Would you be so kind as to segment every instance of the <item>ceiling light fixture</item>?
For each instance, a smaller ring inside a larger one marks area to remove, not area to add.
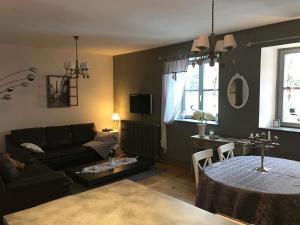
[[[78,59],[78,42],[79,36],[73,36],[74,40],[75,38],[76,46],[76,60],[75,65],[72,61],[66,62],[64,64],[64,69],[66,70],[65,75],[70,78],[79,78],[80,74],[83,78],[89,78],[88,69],[89,69],[88,64],[87,62],[82,62],[79,66]]]
[[[237,47],[235,39],[233,35],[234,34],[229,34],[225,35],[223,40],[220,40],[216,41],[216,37],[214,31],[214,0],[212,0],[212,21],[211,32],[210,36],[204,35],[200,35],[198,38],[194,40],[191,51],[196,55],[194,65],[196,61],[200,66],[204,61],[209,60],[209,62],[210,66],[214,66],[215,62],[219,62],[219,58],[221,54],[225,52],[230,51],[234,48]]]
[[[32,67],[30,68],[12,73],[4,76],[0,78],[0,94],[5,94],[1,96],[0,95],[0,99],[5,100],[11,100],[12,98],[11,94],[7,94],[12,92],[18,87],[28,87],[29,85],[28,81],[32,82],[33,81],[34,81],[38,71],[37,68],[33,67]],[[12,77],[22,74],[24,75],[24,72],[26,72],[29,71],[27,75],[20,78],[13,79]]]

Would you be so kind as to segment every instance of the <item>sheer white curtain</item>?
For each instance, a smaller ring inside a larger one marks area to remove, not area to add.
[[[180,60],[168,62],[165,62],[164,69],[164,73],[162,77],[162,105],[161,128],[161,145],[165,153],[167,150],[167,137],[166,124],[172,123],[178,114],[180,110],[184,89],[185,81],[185,73],[187,70],[188,64],[188,60],[184,59],[185,60]]]

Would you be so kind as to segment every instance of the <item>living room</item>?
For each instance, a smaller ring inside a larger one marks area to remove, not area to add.
[[[300,224],[300,178],[298,173],[300,169],[299,132],[297,79],[297,64],[300,60],[295,56],[291,63],[290,75],[286,78],[284,65],[289,55],[298,55],[300,46],[298,1],[253,1],[240,3],[232,0],[186,1],[167,2],[130,0],[125,2],[91,1],[87,3],[77,0],[73,2],[32,0],[24,2],[8,0],[1,3],[1,16],[0,58],[2,62],[0,77],[0,152],[25,164],[25,168],[38,164],[39,176],[47,177],[45,173],[62,185],[63,191],[47,189],[49,182],[35,188],[39,199],[31,201],[21,196],[33,194],[27,186],[22,192],[23,178],[14,186],[4,178],[0,179],[1,213],[6,225],[37,224],[44,220],[46,224],[97,224],[101,223],[118,224],[140,224],[141,214],[151,224]],[[26,160],[19,153],[22,143],[31,141],[43,149],[46,154],[21,150],[34,158],[34,162]],[[99,193],[103,194],[105,201],[91,207],[86,213],[79,203],[77,208],[67,207],[85,198],[81,205],[90,204],[88,195],[93,198]],[[234,143],[234,157],[224,160],[220,155],[220,146]],[[62,159],[53,153],[58,149],[75,147],[77,155]],[[205,71],[215,68],[215,87],[205,89]],[[242,184],[230,179],[235,175],[241,180],[249,176],[245,171],[253,171],[249,168],[241,169],[245,165],[260,166],[254,175]],[[243,85],[241,104],[237,105],[238,97],[232,102],[233,89],[241,83],[233,81],[238,76]],[[67,98],[56,97],[60,80],[68,80]],[[221,166],[236,168],[236,174],[231,175],[231,169],[212,181],[214,167],[219,173]],[[108,171],[88,174],[88,169],[98,169],[99,160],[107,165]],[[109,208],[120,203],[115,212],[97,214],[96,209]],[[200,152],[205,156],[205,168],[192,159]],[[144,204],[157,198],[157,211],[152,211]],[[81,147],[94,148],[95,142],[99,145],[85,157]],[[11,208],[2,206],[16,200],[17,195],[24,203],[13,203]],[[47,209],[58,214],[47,219]],[[120,197],[125,195],[133,201],[132,205]],[[143,98],[143,107],[136,104],[138,97]],[[68,209],[65,213],[60,213],[60,203]],[[272,184],[264,184],[256,179],[261,177]],[[146,212],[140,212],[133,209],[145,207]],[[219,196],[212,194],[209,190],[224,194]],[[66,218],[75,212],[80,212],[73,218]],[[128,154],[125,159],[118,156],[124,153]],[[205,93],[214,93],[206,99]],[[225,197],[233,199],[231,205]],[[131,209],[123,213],[122,207]],[[130,196],[135,191],[141,195]],[[288,84],[280,86],[282,80]],[[61,217],[65,217],[67,221],[62,222]],[[223,45],[219,48],[220,39]]]

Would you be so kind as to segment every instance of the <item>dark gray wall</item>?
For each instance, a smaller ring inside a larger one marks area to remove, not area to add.
[[[245,45],[250,41],[261,41],[278,38],[299,35],[300,20],[291,21],[235,32],[235,35],[238,46],[232,53],[226,54],[223,59],[226,64],[225,67],[220,68],[219,124],[219,126],[212,126],[216,133],[223,136],[242,138],[248,137],[250,132],[258,132],[259,104],[260,61],[261,51],[261,47],[290,43],[295,42],[300,42],[300,38],[288,41],[274,42],[267,44],[254,46],[250,48]],[[162,62],[158,60],[159,56],[177,55],[190,52],[192,42],[187,42],[174,45],[142,51],[123,55],[115,56],[113,60],[114,70],[114,103],[115,111],[120,113],[122,119],[139,120],[150,122],[160,123],[161,109],[161,92]],[[167,126],[168,152],[165,157],[170,160],[180,163],[189,163],[191,158],[192,146],[190,136],[197,133],[197,129],[196,124],[185,122],[176,122]],[[238,110],[231,107],[227,100],[227,85],[231,77],[236,71],[244,76],[249,84],[250,94],[247,105],[243,108]],[[279,136],[281,145],[279,150],[273,153],[273,155],[300,161],[300,133],[282,132],[273,132]],[[129,112],[129,93],[149,93],[153,94],[154,109],[153,114],[142,117]],[[236,63],[236,69],[229,63],[232,55]]]

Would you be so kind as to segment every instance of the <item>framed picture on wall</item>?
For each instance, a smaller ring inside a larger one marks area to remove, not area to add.
[[[65,107],[69,107],[70,105],[70,79],[65,76],[61,75],[47,75],[46,79],[47,87],[47,107],[50,108]]]

